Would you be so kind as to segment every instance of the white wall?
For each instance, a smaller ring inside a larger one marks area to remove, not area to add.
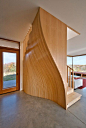
[[[14,48],[19,49],[19,47],[18,43],[13,42],[5,40],[0,39],[0,46],[5,47]]]
[[[20,42],[20,90],[23,90],[23,44],[24,43]]]
[[[67,28],[67,40],[71,39],[79,35],[79,34],[74,31],[68,27]]]

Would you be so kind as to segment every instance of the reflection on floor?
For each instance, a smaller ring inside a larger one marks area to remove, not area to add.
[[[55,103],[49,100],[35,97],[25,94],[23,91],[15,92],[2,95],[0,95],[0,128],[86,128],[86,89],[82,90],[79,90],[79,89],[75,91],[78,92],[82,94],[82,99],[68,109],[67,111],[65,110]]]
[[[86,87],[82,89],[76,89],[75,91],[82,95],[81,100],[74,105],[69,108],[68,110],[72,113],[75,115],[73,116],[75,116],[82,122],[86,125]]]

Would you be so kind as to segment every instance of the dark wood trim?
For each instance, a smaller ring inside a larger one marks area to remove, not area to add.
[[[20,51],[20,47],[19,49],[7,47],[4,47],[0,46],[0,49],[4,49],[11,50]]]
[[[19,83],[18,90],[20,90],[20,41],[19,44]]]
[[[74,56],[68,55],[66,56],[68,57],[72,57]]]
[[[18,41],[17,41],[5,38],[0,37],[1,40],[4,40],[17,43],[21,43]]]
[[[79,55],[74,55],[73,57],[81,56],[85,56],[86,54],[83,54]]]
[[[11,88],[3,89],[0,93],[1,94],[8,93],[9,92],[16,91],[16,87]]]
[[[85,56],[86,54],[79,54],[81,55],[77,55],[71,56],[72,55],[67,55],[67,57],[74,57],[81,56]]]

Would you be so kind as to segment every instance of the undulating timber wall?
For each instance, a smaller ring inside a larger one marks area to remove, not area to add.
[[[67,26],[59,20],[44,10],[40,8],[36,16],[32,25],[32,32],[30,33],[28,46],[26,52],[24,60],[24,92],[33,96],[36,96],[44,98],[49,99],[57,103],[61,106],[66,109],[66,95],[67,77],[66,67],[67,47]]]

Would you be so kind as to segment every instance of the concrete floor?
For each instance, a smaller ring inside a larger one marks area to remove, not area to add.
[[[79,92],[83,95],[81,100],[68,109],[67,111],[65,110],[55,103],[49,100],[44,99],[30,96],[26,94],[22,91],[19,91],[2,95],[0,95],[0,128],[86,128],[86,89],[83,90],[85,91],[81,90],[77,90],[77,92]]]

